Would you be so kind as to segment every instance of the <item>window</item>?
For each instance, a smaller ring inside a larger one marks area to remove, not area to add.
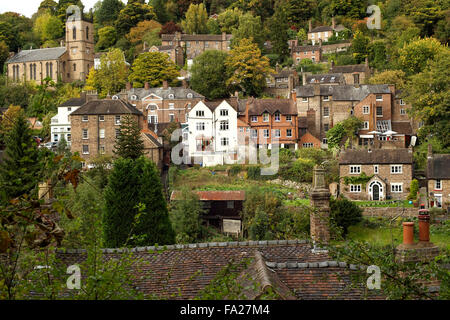
[[[89,40],[89,28],[87,25],[86,30],[86,40]]]
[[[204,117],[204,111],[202,110],[198,111],[196,111],[196,116],[199,117]]]
[[[169,103],[169,109],[174,109],[174,103]]]
[[[323,101],[329,101],[329,96],[323,96]]]
[[[192,93],[188,93],[187,96],[188,99],[192,99],[193,98],[193,94]]]
[[[105,129],[100,129],[99,132],[99,137],[102,139],[106,138],[105,137]]]
[[[225,137],[222,137],[221,140],[221,145],[224,146],[228,146],[229,144],[229,138]]]
[[[251,122],[257,122],[258,121],[257,116],[251,116]]]
[[[355,74],[353,75],[354,79],[354,84],[359,84],[360,80],[359,78],[359,74]]]
[[[308,97],[302,97],[302,102],[308,102]]]
[[[115,129],[115,138],[117,139],[120,135],[120,129]]]
[[[400,99],[400,105],[405,105],[406,104],[403,99]]]
[[[76,40],[76,27],[74,26],[72,30],[73,34],[73,40]]]
[[[82,153],[85,154],[89,154],[89,145],[83,145],[82,148]]]
[[[379,172],[379,166],[378,165],[374,165],[374,174],[378,174]]]
[[[310,148],[314,147],[314,144],[312,143],[304,143],[301,145],[305,148]]]
[[[400,110],[400,114],[402,115],[406,115],[406,109],[402,108]]]
[[[376,101],[383,101],[383,99],[382,95],[376,95]]]
[[[376,116],[378,117],[382,117],[383,115],[383,108],[381,106],[377,106],[376,109]]]
[[[350,192],[354,193],[355,192],[361,192],[361,186],[360,184],[356,185],[354,185],[350,184]]]
[[[327,138],[323,138],[322,141],[323,144],[327,144]]]
[[[274,117],[276,122],[277,120],[279,122],[281,119],[280,113],[277,112],[278,113],[275,113]]]
[[[121,116],[120,115],[116,115],[115,118],[115,125],[120,125],[121,123]]]
[[[71,112],[71,107],[68,107],[67,110],[69,112]]]
[[[251,137],[253,138],[257,138],[257,130],[255,129],[251,129]]]
[[[88,139],[88,129],[82,129],[82,139]]]
[[[366,130],[370,129],[369,128],[369,121],[364,121],[363,125],[363,129]]]
[[[152,124],[157,124],[158,122],[158,117],[155,115],[149,115],[148,118],[148,122]]]
[[[438,180],[435,180],[435,190],[441,190],[442,188],[442,184],[440,179],[436,179]]]
[[[329,131],[329,124],[324,124],[324,130],[325,132]]]
[[[391,174],[401,174],[402,172],[402,165],[391,165]]]
[[[323,116],[325,117],[329,117],[329,107],[324,107],[323,112]]]
[[[287,129],[286,132],[286,136],[288,137],[292,137],[292,129]]]
[[[269,114],[268,113],[264,113],[263,116],[263,122],[268,122],[269,120]]]
[[[240,127],[239,130],[239,132],[244,132],[244,128],[242,127]]]
[[[196,130],[199,131],[204,131],[205,129],[205,123],[203,122],[200,122],[196,123]]]
[[[363,107],[363,114],[369,114],[370,112],[370,106],[366,105],[364,106]]]
[[[103,121],[101,122],[105,121],[105,119],[104,115],[99,115],[99,121]]]
[[[221,131],[225,131],[229,129],[229,122],[227,121],[220,121],[220,129]]]
[[[234,207],[234,201],[227,201],[227,208],[229,209],[233,209]]]
[[[267,129],[263,129],[263,136],[264,138],[268,138],[269,136],[269,130]]]
[[[73,71],[76,71],[76,64],[74,62],[73,67]]]
[[[226,109],[221,109],[220,112],[220,116],[228,116],[228,110]]]
[[[67,134],[67,141],[69,141],[70,143],[71,139],[71,134]]]
[[[82,117],[82,121],[85,122],[89,121],[88,120],[88,115],[83,115]]]
[[[391,183],[391,192],[395,193],[399,193],[403,192],[403,183]]]
[[[280,129],[276,129],[274,133],[275,133],[275,137],[281,137],[281,133]]]
[[[361,166],[359,165],[351,165],[350,168],[350,174],[360,174],[361,172]]]
[[[290,115],[286,115],[286,121],[292,121],[292,116]]]
[[[105,154],[105,146],[103,145],[101,145],[99,149],[100,149],[99,152],[100,150],[100,154]]]
[[[175,121],[175,117],[174,114],[169,114],[169,122],[174,122]]]

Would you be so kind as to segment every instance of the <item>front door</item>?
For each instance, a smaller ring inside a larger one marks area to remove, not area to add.
[[[376,184],[375,183],[372,187],[372,196],[373,200],[379,200],[380,196],[380,190],[378,185]]]

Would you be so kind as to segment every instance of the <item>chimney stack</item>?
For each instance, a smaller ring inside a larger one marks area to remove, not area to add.
[[[184,80],[183,78],[182,82],[182,86],[185,90],[186,89],[188,88],[188,84],[185,78]]]
[[[334,32],[336,26],[335,21],[335,17],[332,17],[332,28]]]
[[[432,145],[430,142],[427,147],[427,159],[431,159],[433,155],[432,146]]]
[[[167,80],[163,80],[163,89],[168,89],[169,85],[168,87],[168,81]]]
[[[145,82],[144,86],[145,90],[149,90],[150,88],[150,86],[148,82]]]
[[[368,67],[369,67],[368,57],[366,57],[365,60],[365,66]]]
[[[327,244],[330,239],[329,220],[330,212],[330,208],[329,204],[330,196],[329,188],[326,186],[325,179],[325,169],[316,165],[313,171],[313,188],[310,194],[310,200],[311,206],[315,209],[310,216],[310,234],[314,242],[318,242],[322,244]]]
[[[419,241],[422,242],[429,242],[430,240],[429,226],[430,222],[430,218],[429,211],[426,209],[420,209],[418,218],[419,224]]]
[[[302,70],[302,85],[305,86],[306,84],[306,75]]]
[[[129,91],[132,89],[132,84],[129,82],[127,82],[126,86],[126,90]]]
[[[308,29],[309,31],[307,32],[311,32],[312,30],[312,22],[310,19],[308,22]]]

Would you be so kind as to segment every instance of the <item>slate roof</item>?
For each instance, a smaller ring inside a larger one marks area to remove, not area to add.
[[[368,68],[365,64],[359,64],[357,65],[349,65],[337,66],[333,66],[330,71],[330,72],[335,73],[350,73],[361,72],[365,72],[369,69]]]
[[[242,191],[196,191],[197,196],[198,196],[200,201],[245,201],[245,191],[241,190]],[[180,191],[173,191],[170,200],[179,200],[182,194]]]
[[[143,115],[142,112],[137,109],[129,103],[125,101],[120,99],[114,100],[105,99],[103,100],[94,100],[87,102],[79,108],[71,113],[71,115],[102,115],[115,114],[119,115],[126,114],[130,114]]]
[[[210,34],[197,34],[193,35],[189,34],[181,34],[181,41],[222,41],[222,34],[218,35]],[[175,34],[162,34],[161,37],[162,41],[173,41],[175,37]],[[226,40],[230,40],[232,37],[231,33],[226,35]]]
[[[150,129],[148,129],[141,130],[141,134],[142,134],[147,138],[158,148],[159,148],[164,146],[154,137],[156,136],[157,138],[157,135],[149,130]]]
[[[6,63],[20,63],[37,61],[56,60],[60,58],[66,51],[66,47],[57,47],[55,48],[34,49],[32,50],[23,50],[12,57],[8,59]]]
[[[237,283],[247,288],[246,282],[243,275],[248,274],[261,285],[255,290],[246,289],[244,292],[249,299],[257,298],[263,292],[264,288],[271,287],[284,299],[361,299],[365,290],[362,286],[352,289],[348,274],[355,272],[359,267],[333,261],[326,253],[313,253],[311,245],[306,240],[275,240],[273,241],[254,241],[192,244],[166,246],[166,250],[156,251],[154,247],[133,248],[134,255],[143,261],[132,266],[132,271],[137,277],[133,285],[145,294],[154,295],[158,298],[181,299],[192,299],[199,296],[202,291],[231,260],[239,264]],[[83,262],[86,258],[85,252],[81,250],[57,251],[57,257],[65,264],[70,265]],[[105,257],[109,259],[117,257],[117,249],[104,249]],[[253,261],[246,267],[241,264],[246,258]],[[379,294],[368,298],[382,298]]]
[[[86,101],[86,97],[84,96],[85,97],[76,98],[72,98],[66,101],[59,106],[61,107],[69,107],[82,106]]]
[[[437,179],[450,180],[450,154],[433,154],[431,158],[432,159],[428,158],[427,163],[427,179]]]
[[[390,93],[389,85],[382,84],[380,85],[361,85],[357,86],[353,85],[320,85],[320,96],[332,96],[333,100],[340,101],[361,101],[370,94],[375,94]],[[314,97],[314,85],[308,85],[296,87],[297,97]]]
[[[234,110],[238,111],[238,107],[239,103],[237,98],[229,98],[227,99],[221,99],[209,101],[205,101],[204,104],[212,111],[213,111],[225,100]]]
[[[330,73],[326,74],[320,74],[310,75],[306,77],[306,82],[307,84],[312,83],[341,83],[339,82],[343,80],[343,74],[341,73]]]
[[[322,48],[319,46],[307,45],[305,46],[296,46],[291,49],[295,52],[303,52],[308,51],[319,50]]]
[[[411,135],[414,133],[410,122],[402,121],[404,122],[397,121],[399,122],[392,122],[392,130],[400,134]]]
[[[330,26],[319,26],[314,28],[311,30],[312,31],[307,33],[323,32],[329,31],[333,31],[333,28]]]
[[[169,99],[169,95],[172,94],[174,95],[174,100],[179,99],[189,99],[187,96],[190,92],[193,96],[191,99],[196,98],[204,99],[205,97],[191,89],[182,87],[170,87],[166,89],[161,87],[157,88],[152,88],[148,89],[142,88],[133,88],[127,91],[128,97],[130,100],[133,95],[136,95],[138,100],[142,99],[146,97],[151,94],[153,94],[164,99]]]
[[[249,115],[260,115],[265,112],[269,112],[269,114],[273,114],[277,111],[284,115],[297,115],[297,108],[295,102],[291,99],[254,99],[249,105]]]
[[[388,150],[384,149],[374,149],[369,152],[368,150],[347,150],[340,153],[339,160],[339,165],[354,164],[412,164],[413,160],[413,155],[411,150],[406,148],[404,149],[391,149]]]

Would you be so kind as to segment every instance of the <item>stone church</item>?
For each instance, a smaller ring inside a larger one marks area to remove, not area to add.
[[[15,81],[35,81],[39,82],[48,77],[54,81],[71,82],[79,80],[84,81],[88,74],[90,68],[94,66],[94,28],[92,23],[81,20],[66,21],[66,27],[65,46],[50,48],[26,50],[22,50],[7,60],[7,76]]]

